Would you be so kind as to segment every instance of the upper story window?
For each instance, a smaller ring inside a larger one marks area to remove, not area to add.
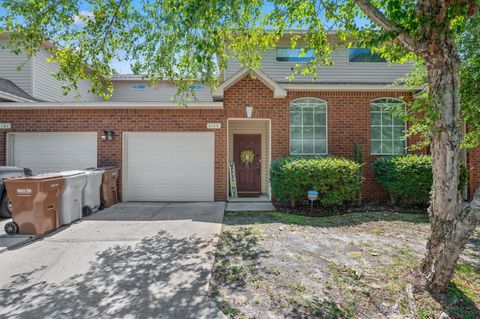
[[[378,54],[372,53],[370,49],[364,48],[349,48],[348,51],[348,56],[349,62],[380,62],[384,63],[388,61],[380,56],[382,55]]]
[[[130,88],[128,89],[135,90],[145,90],[145,86],[146,88],[145,84],[134,84],[127,86]]]
[[[276,61],[279,62],[296,62],[305,63],[310,61],[314,59],[314,54],[313,49],[307,50],[305,50],[301,48],[295,48],[295,49],[287,47],[277,47],[276,50]]]
[[[203,90],[205,88],[204,85],[196,84],[194,85],[190,85],[189,88],[195,90]]]
[[[290,154],[295,155],[323,155],[327,154],[327,104],[325,101],[314,98],[301,98],[290,102]]]
[[[406,124],[402,118],[392,112],[392,109],[400,107],[404,108],[406,107],[405,102],[394,99],[383,98],[371,101],[371,153],[374,155],[398,155],[405,154],[406,150],[406,141],[405,137],[406,129]]]

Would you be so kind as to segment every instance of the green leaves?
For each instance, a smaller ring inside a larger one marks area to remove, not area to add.
[[[361,188],[362,178],[359,173],[361,165],[350,160],[332,157],[297,157],[292,156],[278,159],[271,164],[270,173],[270,180],[273,194],[279,201],[291,203],[293,205],[303,202],[307,197],[307,190],[316,189],[319,193],[318,201],[325,206],[336,206],[354,198]]]
[[[406,206],[417,205],[426,206],[429,201],[433,178],[432,171],[432,160],[430,156],[409,154],[404,156],[383,157],[378,159],[374,162],[374,174],[375,178],[386,191],[402,206]]]
[[[353,45],[371,48],[392,62],[405,62],[419,58],[408,52],[399,40],[398,32],[388,32],[382,29],[361,10],[357,0],[323,0],[319,1],[301,0],[145,0],[138,1],[128,0],[3,0],[2,5],[4,14],[0,17],[0,32],[8,32],[10,36],[10,49],[15,52],[25,52],[30,56],[35,55],[40,45],[51,39],[61,46],[52,59],[61,65],[57,77],[75,88],[77,81],[88,80],[92,82],[92,91],[107,98],[111,95],[112,86],[109,79],[115,72],[111,66],[113,61],[131,61],[133,72],[145,74],[151,81],[172,80],[179,86],[178,99],[183,100],[194,99],[194,94],[188,88],[191,83],[198,82],[207,84],[214,88],[222,81],[220,77],[230,58],[236,59],[242,66],[259,69],[263,51],[276,46],[282,38],[292,47],[304,46],[314,51],[315,58],[309,62],[292,67],[291,79],[298,75],[312,74],[315,80],[319,65],[332,65],[331,54],[337,45]],[[416,0],[378,0],[371,3],[400,30],[406,34],[428,40],[434,27],[452,30],[467,24],[466,6],[451,6],[443,22],[434,19],[436,11],[418,15]],[[291,29],[304,29],[300,34]]]

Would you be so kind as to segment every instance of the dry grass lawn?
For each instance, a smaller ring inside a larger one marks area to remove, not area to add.
[[[456,275],[445,298],[433,297],[416,285],[411,270],[418,266],[424,253],[424,248],[429,228],[427,216],[419,214],[383,213],[359,213],[328,217],[308,217],[276,212],[225,213],[223,229],[216,254],[216,260],[210,287],[211,295],[227,316],[238,318],[438,318],[443,312],[452,318],[480,318],[480,230],[472,238],[459,265]]]

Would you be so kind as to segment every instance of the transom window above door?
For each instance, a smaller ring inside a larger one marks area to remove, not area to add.
[[[371,101],[371,151],[372,155],[400,155],[406,153],[406,141],[405,136],[406,128],[406,124],[403,119],[392,111],[399,107],[405,110],[406,105],[404,101],[388,98],[384,98]]]
[[[290,102],[290,155],[327,155],[327,104],[325,101],[315,98],[300,98]]]

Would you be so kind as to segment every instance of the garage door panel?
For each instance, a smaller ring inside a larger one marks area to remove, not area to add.
[[[126,199],[132,201],[213,201],[214,183],[214,133],[196,133],[126,133],[125,138],[126,145],[125,149],[126,155]]]
[[[10,153],[8,157],[11,165],[31,168],[35,174],[41,173],[56,172],[63,170],[80,169],[97,166],[97,133],[52,133],[17,133],[9,134],[9,145],[7,151]]]
[[[178,185],[182,187],[188,187],[191,182],[198,182],[202,180],[200,179],[194,180],[188,173],[186,174],[182,171],[178,170],[162,171],[153,171],[149,173],[145,173],[139,174],[139,176],[134,178],[132,177],[128,182],[131,187],[144,187],[146,181],[148,181],[149,186],[154,187],[161,187],[167,185]],[[158,178],[152,178],[152,176],[158,176]],[[202,177],[205,178],[205,176]]]

